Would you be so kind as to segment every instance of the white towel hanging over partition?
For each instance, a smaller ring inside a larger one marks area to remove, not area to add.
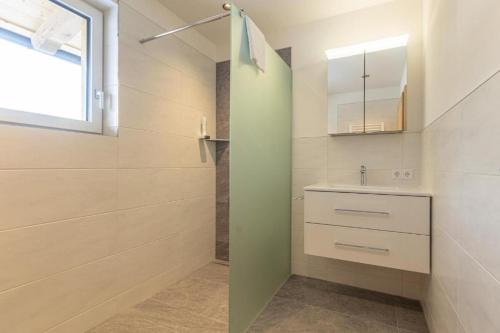
[[[252,61],[261,71],[265,72],[266,68],[266,47],[267,43],[264,35],[262,32],[248,15],[244,16],[247,34],[248,38],[249,46],[250,57]]]

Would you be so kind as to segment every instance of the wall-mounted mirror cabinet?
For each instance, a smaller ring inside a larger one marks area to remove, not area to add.
[[[406,127],[406,111],[407,59],[407,35],[343,48],[327,50],[328,62],[328,134],[333,135],[348,135],[403,132]]]

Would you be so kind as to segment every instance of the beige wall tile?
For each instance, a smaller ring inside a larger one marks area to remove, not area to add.
[[[16,170],[0,171],[0,182],[2,190],[0,194],[0,229],[2,230],[38,224],[76,217],[81,217],[100,213],[109,212],[116,209],[117,193],[117,179],[115,170],[92,170]]]
[[[458,299],[459,259],[457,254],[460,250],[458,245],[448,234],[436,226],[432,231],[432,250],[433,278],[437,279],[448,298],[450,303],[456,308]]]
[[[463,215],[464,220],[462,236],[460,242],[470,255],[480,262],[499,282],[500,280],[500,261],[498,255],[498,246],[500,239],[500,217],[499,213],[500,201],[500,177],[485,175],[474,175],[466,174],[464,178],[463,201]]]
[[[430,311],[432,318],[432,332],[447,333],[452,333],[457,331],[458,323],[457,315],[455,309],[451,305],[445,293],[439,283],[436,279],[432,279],[426,297],[427,299],[426,306]]]
[[[500,175],[500,151],[492,143],[500,141],[500,131],[498,130],[500,125],[500,114],[498,111],[500,107],[500,101],[498,97],[498,92],[500,88],[500,74],[498,74],[482,86],[471,96],[464,101],[463,106],[463,149],[464,171],[478,173],[486,173],[496,175]]]
[[[122,169],[118,171],[118,205],[120,209],[130,208],[179,200],[183,198],[183,192],[180,190],[183,185],[183,177],[185,170],[178,168],[155,168],[151,169]]]
[[[465,0],[458,0],[457,32],[459,47],[458,52],[453,52],[458,56],[461,61],[461,73],[465,92],[470,92],[476,87],[500,69],[500,35],[491,32],[496,31],[500,17],[500,3],[495,0],[486,0],[479,2],[472,2]],[[494,98],[489,101],[494,104]]]
[[[117,216],[117,223],[114,228],[111,246],[111,252],[115,253],[151,242],[155,240],[162,239],[174,236],[182,230],[185,223],[181,218],[182,201],[173,201],[164,203],[120,211],[114,214]]]
[[[181,187],[183,196],[185,198],[189,198],[203,196],[215,196],[215,168],[187,168],[183,170],[183,175]]]
[[[293,107],[294,111],[293,124],[293,138],[310,137],[318,137],[327,135],[327,112],[328,108],[327,101],[327,65],[324,61],[323,63],[312,65],[305,68],[294,70],[293,91]]]
[[[425,0],[429,5],[432,15],[424,16],[424,21],[427,21],[424,52],[425,58],[425,125],[427,126],[455,104],[463,97],[463,79],[460,74],[461,72],[459,56],[459,43],[458,24],[457,20],[458,14],[458,1],[452,0],[445,0],[436,2]]]
[[[120,293],[129,289],[166,270],[175,263],[176,243],[175,239],[166,239],[91,263],[3,293],[0,296],[0,330],[7,332],[39,332],[44,331],[67,319],[93,307]]]
[[[181,102],[182,86],[178,84],[182,79],[181,72],[142,52],[134,48],[129,46],[123,42],[120,42],[120,54],[119,61],[120,83],[123,85],[161,97],[170,99]]]
[[[466,210],[464,204],[464,175],[459,173],[444,173],[438,172],[434,184],[433,208],[432,212],[434,224],[442,229],[452,237],[457,240],[461,239],[462,227],[463,229]]]
[[[0,247],[4,250],[0,251],[0,264],[2,271],[0,282],[0,292],[47,276],[65,270],[78,266],[109,255],[114,241],[114,233],[117,228],[117,214],[109,213],[89,217],[74,219],[32,227],[0,232]]]
[[[497,182],[500,161],[498,151],[493,149],[492,143],[498,141],[498,91],[500,75],[490,76],[500,69],[499,57],[500,49],[494,41],[499,36],[491,36],[492,22],[498,22],[499,4],[495,1],[478,2],[448,0],[439,2],[425,1],[427,7],[426,88],[426,122],[434,121],[424,132],[424,177],[435,193],[433,204],[433,223],[435,227],[433,242],[433,275],[430,281],[430,291],[426,296],[427,313],[432,319],[433,332],[497,332],[500,328],[500,322],[496,313],[500,301],[500,270],[497,247],[499,241],[497,217],[499,213]]]
[[[173,12],[164,6],[157,0],[146,1],[138,0],[123,0],[120,4],[125,4],[141,14],[149,18],[153,22],[161,26],[163,31],[170,29],[172,26],[185,25],[186,23]],[[196,30],[189,30],[177,35],[178,38],[191,47],[215,60],[216,46]]]
[[[99,135],[94,135],[65,131],[9,125],[0,125],[0,148],[2,155],[0,162],[0,169],[7,169],[56,168],[115,168],[117,164],[117,138]]]
[[[317,138],[299,138],[293,139],[293,160],[292,164],[294,169],[301,168],[306,168],[310,169],[319,168],[325,168],[327,159],[327,137],[319,137]]]
[[[172,167],[178,167],[185,166],[184,161],[184,156],[189,153],[194,154],[196,153],[187,151],[194,148],[192,143],[195,139],[169,134],[124,128],[120,128],[119,147],[119,167],[124,168]]]
[[[406,169],[412,169],[417,170],[421,169],[422,155],[422,134],[419,132],[410,132],[402,134],[402,163],[401,168]]]
[[[433,160],[436,169],[443,172],[459,172],[463,171],[463,149],[465,142],[462,138],[462,132],[461,128],[462,124],[462,112],[463,108],[461,104],[448,113],[447,112],[433,128],[434,141]]]
[[[361,165],[366,165],[368,169],[375,170],[401,168],[402,158],[402,134],[395,134],[393,135],[378,135],[360,136],[338,137],[332,137],[328,138],[328,168],[333,169],[340,169],[358,171]]]
[[[458,313],[467,332],[498,332],[500,329],[500,319],[498,315],[498,310],[500,307],[500,283],[496,280],[486,271],[471,257],[465,253],[460,256],[460,262],[459,281],[458,288],[459,292],[458,301]]]
[[[183,115],[187,108],[171,100],[159,97],[125,86],[121,86],[120,95],[120,126],[132,129],[136,129],[168,133],[176,135],[183,135],[187,136],[186,125],[183,120]]]
[[[359,185],[361,181],[360,169],[361,163],[357,169],[347,169],[349,170],[341,169],[328,169],[328,182],[332,184]],[[367,179],[368,185],[373,186],[392,186],[396,187],[401,186],[401,181],[392,179],[392,170],[377,170],[367,169]]]
[[[316,184],[326,183],[327,179],[326,175],[327,175],[325,167],[320,169],[294,169],[292,177],[292,196],[294,197],[298,196],[302,196],[304,191],[303,190],[305,186]]]

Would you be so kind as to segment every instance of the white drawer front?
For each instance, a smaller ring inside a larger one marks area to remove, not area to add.
[[[306,254],[387,267],[422,273],[430,273],[430,237],[425,235],[419,235],[373,230],[305,223],[304,237],[304,246]]]
[[[342,226],[346,226],[411,233],[426,235],[430,235],[430,197],[397,196],[389,195],[347,193],[305,191],[304,216],[306,222],[310,222]]]

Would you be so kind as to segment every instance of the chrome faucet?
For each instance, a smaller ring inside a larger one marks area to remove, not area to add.
[[[360,182],[361,186],[366,186],[367,184],[367,170],[365,165],[361,165],[360,170],[360,174],[361,178]]]

